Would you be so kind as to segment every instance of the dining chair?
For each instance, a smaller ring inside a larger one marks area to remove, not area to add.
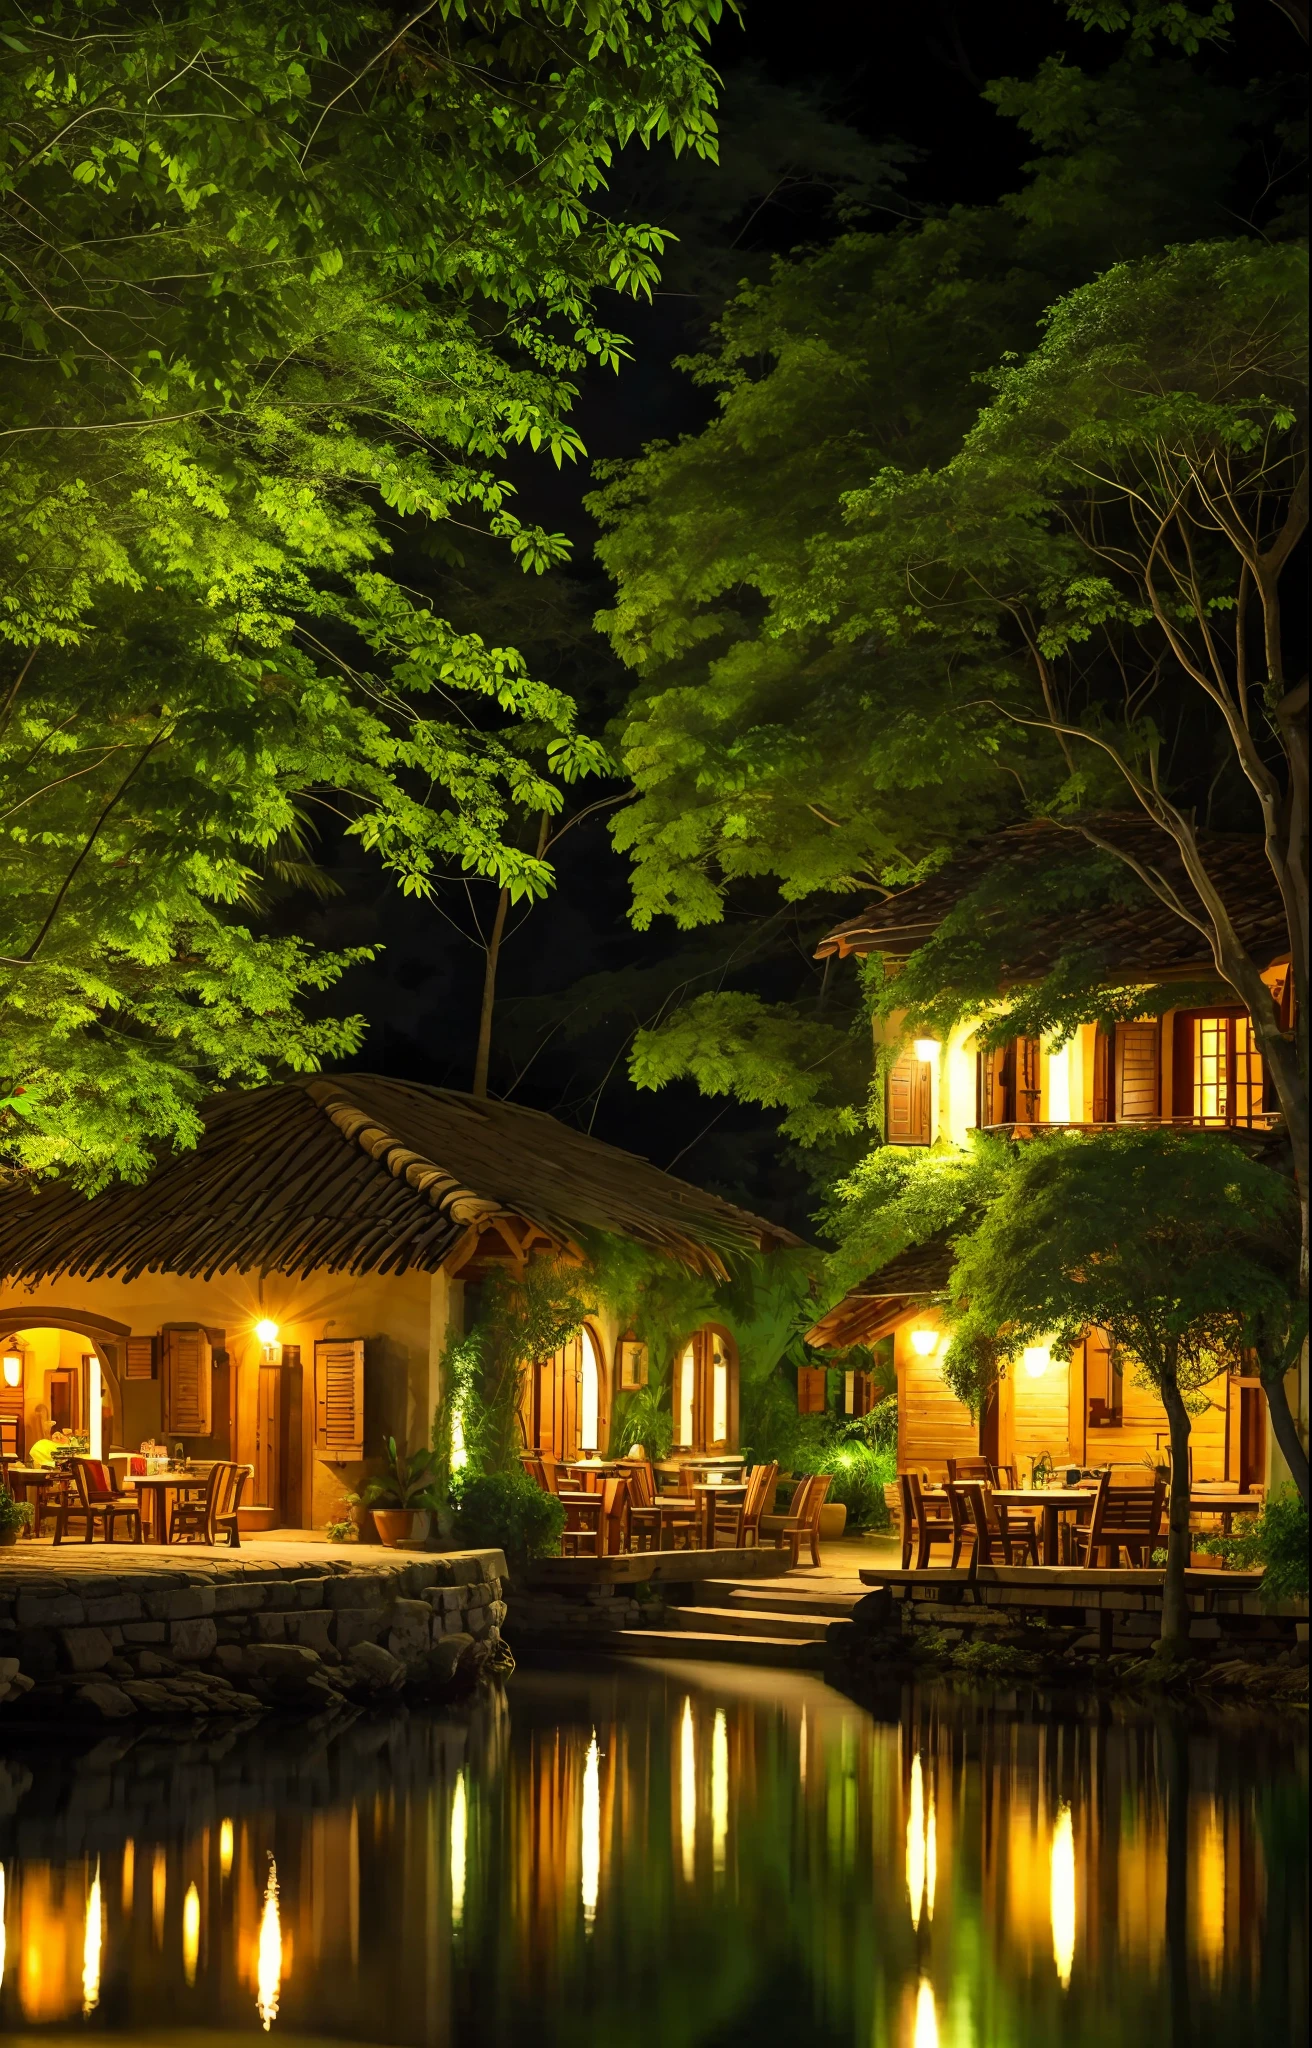
[[[168,1542],[201,1542],[214,1546],[220,1533],[227,1534],[229,1547],[240,1548],[237,1520],[237,1507],[246,1478],[246,1468],[228,1461],[218,1461],[210,1468],[203,1496],[195,1499],[175,1498],[171,1509],[168,1530]]]
[[[932,1546],[937,1543],[957,1543],[950,1504],[925,1501],[920,1475],[912,1470],[898,1474],[903,1507],[903,1547],[904,1569],[909,1566],[914,1544],[916,1569],[925,1569],[930,1563]]]
[[[804,1477],[799,1484],[786,1515],[777,1519],[775,1526],[775,1547],[789,1549],[792,1568],[798,1566],[801,1543],[809,1540],[811,1564],[817,1567],[821,1562],[819,1543],[819,1514],[833,1482],[833,1474],[812,1474]]]
[[[84,1542],[93,1542],[96,1524],[101,1522],[106,1542],[114,1542],[118,1519],[124,1520],[133,1532],[133,1542],[143,1542],[140,1503],[118,1490],[112,1468],[100,1460],[76,1455],[70,1461],[74,1493],[65,1495],[56,1510],[53,1544],[58,1545],[63,1542],[70,1520],[83,1520],[85,1524]]]
[[[982,1457],[952,1458],[946,1459],[948,1481],[977,1481],[991,1484],[994,1479],[994,1468],[987,1459]]]
[[[616,1555],[628,1551],[630,1544],[629,1480],[627,1476],[611,1476],[602,1480],[600,1490],[601,1503],[599,1555]]]
[[[1160,1476],[1152,1486],[1112,1487],[1105,1473],[1099,1482],[1087,1528],[1077,1527],[1073,1535],[1078,1561],[1087,1568],[1095,1565],[1099,1551],[1107,1551],[1109,1566],[1117,1567],[1121,1547],[1137,1565],[1148,1565],[1160,1534],[1165,1489]]]

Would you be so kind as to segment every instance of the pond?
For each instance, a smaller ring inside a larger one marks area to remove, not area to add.
[[[0,1758],[0,1844],[4,1897],[0,2030],[7,2042],[111,2041],[216,2048],[263,2039],[398,2048],[610,2048],[791,2048],[1089,2048],[1303,2041],[1307,2022],[1307,1736],[1296,1721],[1063,1711],[1033,1700],[909,1688],[860,1706],[811,1676],[689,1665],[518,1673],[506,1693],[457,1715],[360,1719],[344,1729],[283,1727],[223,1738],[111,1737],[79,1756],[30,1749]]]

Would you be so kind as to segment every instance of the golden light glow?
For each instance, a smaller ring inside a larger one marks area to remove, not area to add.
[[[226,1818],[221,1822],[219,1834],[219,1859],[221,1876],[225,1878],[230,1875],[233,1861],[234,1843],[233,1825],[231,1819]]]
[[[936,2008],[932,1987],[927,1977],[922,1977],[918,1986],[913,2039],[913,2048],[939,2048],[939,2033]]]
[[[590,1931],[595,1920],[599,1895],[601,1854],[601,1814],[599,1752],[595,1728],[588,1747],[584,1770],[581,1823],[580,1884],[585,1926]]]
[[[915,1056],[918,1062],[926,1064],[934,1061],[941,1050],[941,1043],[935,1038],[918,1038],[913,1041]]]
[[[808,1726],[805,1711],[801,1718],[799,1742],[799,1779],[801,1784],[804,1789],[807,1781],[808,1751]]]
[[[196,1979],[199,1950],[200,1926],[200,1904],[197,1886],[193,1881],[188,1887],[184,1898],[182,1924],[183,1961],[185,1981],[189,1987],[194,1985]]]
[[[0,1864],[0,1987],[3,1986],[7,1947],[6,1922],[6,1891],[4,1866]]]
[[[129,1838],[124,1844],[122,1862],[122,1909],[125,1916],[130,1915],[133,1909],[135,1872],[135,1849],[133,1840]]]
[[[100,1865],[98,1857],[87,1901],[83,1945],[82,1986],[82,2011],[84,2016],[90,2015],[100,2003],[101,1955],[103,1934]]]
[[[1047,1121],[1054,1123],[1068,1123],[1071,1119],[1071,1086],[1069,1045],[1049,1051],[1047,1063],[1047,1084],[1048,1090]]]
[[[906,1835],[906,1877],[913,1927],[919,1929],[926,1882],[926,1848],[923,1771],[920,1753],[916,1753],[912,1761],[909,1806]]]
[[[928,1357],[933,1354],[939,1343],[939,1333],[933,1329],[915,1328],[910,1331],[910,1342],[913,1350],[919,1357]]]
[[[695,1867],[696,1813],[696,1775],[695,1732],[690,1697],[685,1697],[680,1739],[680,1822],[682,1869],[685,1882],[692,1883]]]
[[[934,1792],[931,1785],[928,1795],[925,1841],[925,1890],[927,1919],[932,1922],[934,1914],[937,1872],[937,1834]]]
[[[728,1363],[719,1339],[713,1337],[712,1386],[712,1442],[725,1443],[728,1439]]]
[[[451,1470],[463,1470],[467,1464],[467,1450],[461,1413],[458,1409],[452,1413],[451,1436]]]
[[[14,1352],[5,1352],[3,1359],[3,1376],[5,1385],[11,1388],[17,1388],[22,1384],[23,1374],[23,1362],[21,1354]]]
[[[258,1938],[257,1961],[257,2009],[265,2031],[269,2031],[278,2012],[282,1977],[282,1940],[276,1863],[271,1853]]]
[[[695,1376],[693,1346],[689,1344],[680,1358],[678,1379],[679,1391],[679,1443],[690,1446],[693,1442],[694,1430],[694,1382]]]
[[[594,1454],[598,1448],[599,1432],[600,1373],[596,1337],[586,1324],[582,1331],[582,1350],[579,1413],[580,1450],[586,1454]]]
[[[255,1335],[262,1346],[273,1346],[278,1340],[279,1326],[275,1321],[266,1318],[258,1321],[255,1327]]]
[[[1035,1379],[1043,1377],[1051,1364],[1051,1351],[1047,1344],[1024,1347],[1022,1354],[1022,1364],[1025,1371],[1030,1377]]]
[[[1205,1810],[1191,1865],[1191,1877],[1194,1896],[1196,1947],[1200,1960],[1210,1972],[1219,1969],[1224,1956],[1225,1941],[1226,1867],[1224,1835],[1217,1804],[1210,1800]]]
[[[1064,1990],[1069,1985],[1075,1949],[1076,1926],[1075,1865],[1071,1806],[1064,1802],[1059,1809],[1051,1848],[1050,1907],[1054,1958],[1060,1982]]]
[[[727,1720],[723,1709],[717,1709],[713,1727],[711,1783],[713,1870],[722,1874],[726,1867],[729,1796],[729,1777]]]
[[[464,1770],[458,1773],[454,1790],[450,1823],[449,1846],[452,1904],[452,1930],[459,1930],[463,1922],[466,1888],[468,1822],[467,1795]]]
[[[166,1853],[162,1846],[157,1846],[154,1853],[152,1868],[152,1917],[155,1946],[162,1946],[164,1929],[167,1892],[167,1872]]]

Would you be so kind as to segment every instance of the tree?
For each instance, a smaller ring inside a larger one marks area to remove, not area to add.
[[[616,151],[632,140],[713,154],[712,83],[700,46],[721,0],[607,0],[583,13],[569,0],[445,0],[407,19],[335,3],[208,10],[188,1],[159,15],[106,4],[15,15],[0,54],[0,219],[8,373],[0,449],[3,772],[3,1146],[24,1170],[141,1171],[146,1140],[195,1138],[195,1098],[217,1075],[249,1080],[353,1046],[358,1027],[307,1025],[297,1002],[347,964],[257,939],[231,912],[257,909],[263,884],[304,877],[314,806],[338,813],[412,893],[427,894],[449,873],[490,876],[516,900],[549,887],[551,869],[506,828],[523,810],[554,815],[566,781],[602,757],[578,734],[570,698],[535,681],[514,651],[452,630],[388,563],[403,523],[481,524],[530,572],[563,557],[564,540],[514,516],[504,462],[517,444],[571,461],[582,446],[566,415],[583,365],[619,363],[624,343],[593,311],[598,291],[649,292],[663,236],[609,217],[602,190]],[[538,737],[537,762],[515,743],[521,725]]]
[[[948,1372],[975,1382],[977,1398],[986,1391],[986,1373],[1018,1357],[1027,1344],[1049,1343],[1066,1355],[1091,1327],[1105,1330],[1124,1365],[1151,1386],[1165,1407],[1170,1433],[1172,1477],[1161,1639],[1163,1652],[1179,1653],[1189,1634],[1184,1575],[1189,1555],[1189,1410],[1217,1374],[1238,1361],[1265,1322],[1297,1319],[1292,1255],[1283,1277],[1263,1254],[1274,1239],[1296,1244],[1296,1199],[1289,1183],[1222,1134],[1127,1129],[1093,1138],[1066,1135],[1021,1144],[978,1225],[956,1242],[952,1287],[957,1323],[945,1358]]]

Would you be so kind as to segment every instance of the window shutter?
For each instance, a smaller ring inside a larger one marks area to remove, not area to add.
[[[153,1380],[157,1373],[157,1339],[153,1336],[131,1336],[126,1340],[124,1377],[128,1380]]]
[[[1014,1120],[1017,1124],[1035,1124],[1040,1120],[1041,1102],[1041,1042],[1034,1038],[1025,1037],[1016,1040],[1014,1050],[1014,1069],[1016,1080],[1016,1097]]]
[[[802,1414],[821,1414],[825,1413],[826,1372],[824,1368],[814,1368],[800,1367],[797,1374],[797,1390],[798,1412]]]
[[[1150,1121],[1160,1115],[1159,1062],[1159,1026],[1154,1022],[1117,1023],[1115,1045],[1116,1121]]]
[[[1095,1030],[1092,1102],[1092,1120],[1096,1123],[1108,1123],[1115,1121],[1114,1047],[1112,1035],[1099,1025]]]
[[[364,1456],[364,1339],[318,1341],[315,1346],[315,1449],[326,1463],[356,1461]]]
[[[206,1331],[198,1326],[170,1326],[161,1332],[162,1424],[165,1436],[208,1437],[211,1433],[212,1362],[210,1341]]]
[[[930,1115],[931,1109],[931,1065],[918,1059],[909,1049],[901,1054],[888,1072],[886,1088],[886,1141],[891,1144],[928,1145],[931,1141]]]
[[[1172,1025],[1172,1113],[1175,1118],[1191,1119],[1194,1111],[1194,1013],[1178,1010],[1174,1015]]]

